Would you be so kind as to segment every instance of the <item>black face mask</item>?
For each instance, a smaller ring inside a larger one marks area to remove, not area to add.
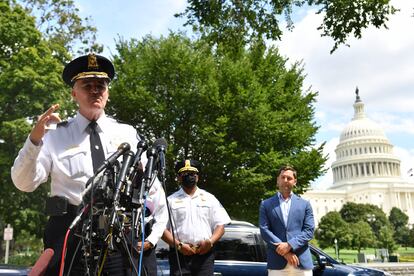
[[[196,175],[186,175],[182,177],[182,184],[184,187],[191,188],[196,185]]]

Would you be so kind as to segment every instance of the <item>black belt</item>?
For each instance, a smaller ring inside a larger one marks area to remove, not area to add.
[[[60,216],[67,215],[76,216],[78,213],[80,208],[78,206],[70,204],[69,203],[67,198],[58,196],[54,196],[49,198],[48,198],[46,202],[46,215],[51,216]]]

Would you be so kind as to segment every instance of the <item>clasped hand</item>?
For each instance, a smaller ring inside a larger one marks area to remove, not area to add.
[[[286,242],[281,242],[279,243],[274,243],[274,244],[276,247],[275,252],[276,250],[276,253],[282,256],[287,260],[289,264],[295,267],[297,267],[299,264],[299,260],[297,256],[293,253],[291,251],[292,247]]]
[[[152,246],[150,242],[146,241],[144,243],[144,251],[146,251],[152,248]],[[142,242],[138,242],[137,248],[139,252],[140,251],[142,250]]]
[[[211,250],[212,246],[211,242],[208,240],[204,240],[199,243],[200,244],[195,245],[189,244],[183,244],[181,249],[181,253],[184,255],[188,256],[191,255],[198,254],[202,255],[207,253]]]

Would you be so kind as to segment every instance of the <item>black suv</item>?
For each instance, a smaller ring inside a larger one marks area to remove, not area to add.
[[[216,257],[215,264],[215,275],[231,276],[256,275],[267,275],[266,260],[266,245],[260,234],[259,228],[247,222],[237,221],[231,221],[233,222],[225,227],[225,234],[215,246]],[[321,250],[311,245],[310,248],[314,264],[313,275],[319,275],[323,276],[332,275],[338,276],[345,275],[370,275],[375,276],[390,275],[390,274],[379,270],[351,265],[347,265],[337,261]],[[168,248],[165,243],[161,241],[157,247],[157,252],[159,271],[159,275],[169,275],[168,258]]]

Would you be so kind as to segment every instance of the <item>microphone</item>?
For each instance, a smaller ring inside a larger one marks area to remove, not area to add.
[[[165,152],[166,149],[168,145],[166,139],[164,138],[158,138],[155,142],[154,141],[153,148],[155,148],[157,152]]]
[[[113,166],[117,159],[126,152],[130,150],[130,146],[128,143],[124,142],[125,143],[120,144],[117,150],[111,156],[107,158],[104,162],[97,170],[95,174],[96,175],[98,174],[105,169],[109,167]]]
[[[165,169],[165,157],[164,153],[167,146],[167,142],[164,138],[160,138],[156,140],[151,148],[152,149],[147,150],[147,154],[148,160],[145,170],[145,179],[147,180],[151,179],[151,177],[153,170],[154,163],[158,163],[153,161],[157,158],[157,156],[160,161],[160,163],[162,162]]]
[[[123,159],[122,166],[119,173],[116,186],[114,187],[116,187],[114,195],[114,200],[116,203],[119,199],[121,189],[123,184],[126,180],[126,177],[132,162],[134,155],[135,154],[131,151],[129,151],[124,154]]]
[[[147,150],[148,146],[145,140],[143,140],[143,139],[139,141],[137,145],[137,150],[134,161],[132,166],[135,167],[138,165],[141,159],[141,156],[144,151]]]
[[[163,179],[165,176],[166,165],[165,158],[165,153],[166,149],[168,146],[167,141],[163,138],[161,138],[156,141],[157,142],[158,140],[157,147],[158,151],[159,165],[161,177]]]

